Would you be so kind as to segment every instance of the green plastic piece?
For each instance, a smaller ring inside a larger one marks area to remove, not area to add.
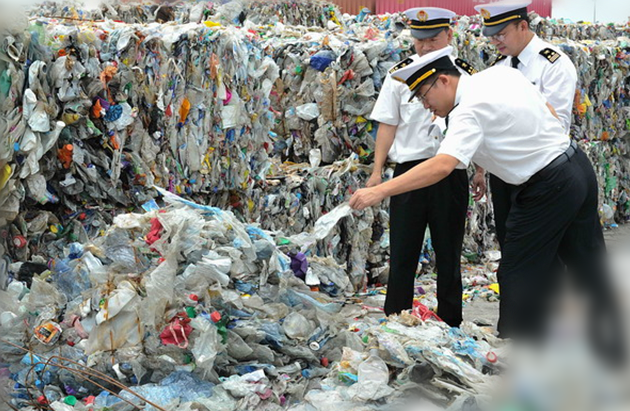
[[[77,399],[75,396],[70,395],[70,396],[65,397],[64,402],[66,404],[72,406],[76,405],[78,400]]]

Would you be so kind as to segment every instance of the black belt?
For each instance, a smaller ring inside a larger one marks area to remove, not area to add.
[[[525,183],[523,185],[527,186],[537,182],[545,179],[548,173],[569,161],[576,153],[578,149],[577,143],[572,140],[568,149],[563,153],[550,162],[547,166],[540,170],[536,173]]]

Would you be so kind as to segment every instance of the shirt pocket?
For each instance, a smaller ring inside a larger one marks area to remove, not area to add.
[[[409,124],[412,123],[423,122],[427,117],[427,111],[420,102],[412,102],[410,103],[403,103],[400,108],[401,114],[401,120],[405,123]]]

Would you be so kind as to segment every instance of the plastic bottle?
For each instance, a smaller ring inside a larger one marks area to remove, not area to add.
[[[359,383],[366,383],[370,382],[387,385],[389,381],[389,371],[385,362],[379,357],[377,349],[371,349],[369,357],[358,366],[358,379]]]
[[[277,372],[281,374],[289,374],[289,375],[297,373],[302,371],[302,365],[298,362],[296,362],[279,368],[277,368]]]

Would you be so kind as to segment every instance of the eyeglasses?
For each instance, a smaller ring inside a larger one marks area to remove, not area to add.
[[[491,36],[488,36],[489,41],[504,42],[509,32],[508,28],[511,26],[515,26],[515,24],[513,23],[507,26],[502,32],[502,33]]]
[[[437,82],[438,78],[436,78],[431,85],[424,94],[421,95],[417,97],[420,101],[420,102],[424,103],[427,95]]]
[[[491,36],[488,37],[490,41],[493,41],[501,43],[504,42],[507,36],[507,33],[501,33],[503,34],[499,34]]]

